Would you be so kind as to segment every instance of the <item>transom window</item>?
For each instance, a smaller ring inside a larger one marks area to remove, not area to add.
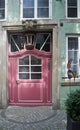
[[[33,56],[29,55],[29,56],[22,58],[24,59],[19,59],[19,79],[42,79],[42,60]]]
[[[37,50],[49,52],[51,51],[51,33],[36,33],[34,36],[34,33],[29,35],[29,33],[26,34],[26,40],[25,37],[23,34],[10,34],[9,39],[10,47],[10,51],[13,52],[19,51],[23,49],[25,49],[25,43],[28,44],[34,44],[34,48],[39,49]],[[34,40],[35,38],[35,42]]]
[[[0,19],[5,19],[5,0],[0,0]]]
[[[68,36],[67,39],[67,63],[65,64],[69,63],[70,60],[70,64],[68,65],[70,65],[70,69],[74,72],[75,72],[78,77],[80,74],[80,36]]]
[[[22,0],[22,18],[25,18],[23,19],[28,18],[50,18],[51,13],[50,9],[52,5],[51,2],[53,0]]]

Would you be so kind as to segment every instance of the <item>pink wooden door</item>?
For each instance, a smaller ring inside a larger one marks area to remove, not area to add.
[[[35,50],[31,51],[27,51],[20,53],[20,56],[18,53],[11,55],[9,55],[9,94],[10,104],[19,105],[50,105],[51,103],[51,69],[50,71],[51,67],[50,65],[51,61],[51,55],[46,53],[47,54],[37,51],[38,50]]]
[[[30,106],[41,105],[51,105],[51,71],[51,61],[52,63],[51,53],[49,52],[40,51],[36,49],[30,50],[24,50],[26,49],[12,53],[9,53],[9,104],[12,105]]]

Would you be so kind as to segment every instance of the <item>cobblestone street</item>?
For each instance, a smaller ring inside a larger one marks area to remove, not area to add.
[[[0,112],[0,130],[66,130],[66,114],[64,110],[51,110],[53,109],[49,106],[33,107],[22,107],[14,106],[10,106],[6,109],[1,109]]]

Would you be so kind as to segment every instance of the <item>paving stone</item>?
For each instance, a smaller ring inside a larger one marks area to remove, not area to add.
[[[6,109],[1,109],[0,112],[0,126],[2,129],[0,130],[66,130],[66,114],[64,110],[51,110],[53,109],[49,106],[33,107],[24,107],[14,106],[10,106]]]

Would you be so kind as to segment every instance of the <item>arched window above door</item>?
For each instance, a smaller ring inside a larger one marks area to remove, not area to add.
[[[34,44],[34,48],[40,50],[41,51],[50,52],[52,47],[51,46],[51,33],[50,33],[44,32],[46,33],[29,33],[31,34],[27,33],[26,34],[26,39],[25,36],[23,33],[19,34],[18,33],[16,34],[10,34],[9,38],[10,52],[14,52],[19,51],[26,48],[25,45],[26,44],[30,43],[29,44]],[[34,43],[33,40],[33,35],[35,39],[34,38]],[[29,35],[29,39],[28,37]],[[31,42],[32,40],[32,43]]]

